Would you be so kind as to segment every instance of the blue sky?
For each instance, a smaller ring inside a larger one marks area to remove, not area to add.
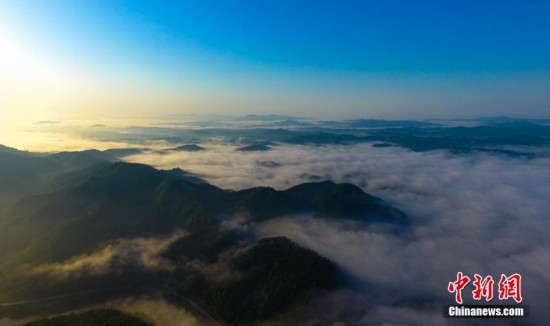
[[[8,67],[22,66],[26,75],[33,75],[32,69],[38,69],[44,76],[38,81],[33,77],[29,88],[41,96],[5,87],[6,93],[18,95],[3,105],[31,111],[36,115],[83,113],[92,114],[213,113],[217,114],[278,113],[320,117],[364,117],[397,118],[462,117],[493,115],[550,117],[550,41],[550,2],[543,1],[241,1],[162,1],[6,0],[0,6],[3,34],[20,49],[8,59],[23,57],[34,64],[14,63]],[[22,73],[10,68],[17,79]],[[13,86],[7,76],[3,84]]]

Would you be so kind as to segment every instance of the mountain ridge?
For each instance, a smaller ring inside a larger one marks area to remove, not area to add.
[[[407,224],[407,215],[351,184],[339,184],[329,181],[303,183],[283,190],[266,187],[258,187],[236,191],[221,189],[202,180],[188,179],[192,175],[182,169],[160,170],[145,164],[104,161],[77,169],[69,169],[45,182],[42,191],[18,199],[0,210],[0,233],[4,236],[0,245],[0,293],[8,293],[11,301],[32,302],[33,298],[62,296],[55,310],[71,309],[76,304],[62,294],[88,291],[98,288],[107,290],[101,297],[85,300],[81,305],[97,305],[107,298],[114,299],[121,294],[107,289],[119,287],[142,289],[143,283],[152,289],[172,288],[179,295],[191,298],[219,320],[230,324],[254,323],[275,318],[295,307],[299,307],[316,295],[347,285],[337,264],[283,237],[265,239],[250,230],[257,224],[276,218],[307,214],[312,217],[366,223],[381,223],[401,227]],[[18,315],[23,311],[0,306],[0,313],[7,316]],[[230,227],[231,218],[242,215],[248,217],[236,228]],[[169,234],[178,236],[158,247],[154,244]],[[35,306],[27,311],[48,312],[48,307]],[[232,301],[227,295],[239,297]],[[219,273],[229,277],[215,277]],[[154,262],[159,268],[149,267]]]

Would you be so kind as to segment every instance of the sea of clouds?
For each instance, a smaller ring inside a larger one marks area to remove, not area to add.
[[[396,324],[437,325],[455,322],[442,318],[442,305],[454,303],[454,295],[447,291],[448,283],[455,280],[459,271],[472,278],[475,273],[485,276],[490,275],[498,282],[501,274],[521,273],[524,303],[531,307],[530,323],[545,324],[550,321],[546,313],[550,298],[547,292],[550,287],[550,227],[550,158],[524,159],[478,154],[452,155],[444,151],[415,152],[397,147],[378,148],[369,144],[317,146],[293,145],[273,146],[273,150],[264,152],[240,152],[235,145],[219,143],[204,143],[205,152],[187,152],[153,151],[125,158],[129,161],[148,164],[164,169],[179,167],[198,176],[219,187],[236,190],[259,186],[270,186],[281,190],[305,182],[323,180],[353,183],[406,213],[412,222],[403,232],[393,232],[377,226],[312,217],[307,214],[296,216],[285,216],[253,226],[251,230],[261,237],[282,235],[336,262],[357,286],[355,290],[340,290],[314,299],[303,309],[274,324],[285,324],[291,320],[305,325],[328,324],[342,325],[375,324]],[[138,265],[142,268],[172,270],[172,265],[158,255],[182,234],[176,233],[166,237],[115,241],[97,252],[57,264],[38,266],[33,272],[59,275],[89,273],[94,274],[112,273],[114,267]],[[192,324],[198,322],[186,311],[164,302],[158,303],[136,299],[122,304],[129,311],[138,311],[161,324],[162,311],[170,311]],[[466,303],[473,303],[471,283],[462,293]],[[493,299],[493,304],[514,302]],[[495,320],[494,324],[502,324],[502,320]]]
[[[396,147],[378,148],[368,144],[345,146],[277,146],[269,152],[242,153],[227,145],[204,144],[208,151],[193,153],[149,153],[130,157],[131,161],[150,164],[160,168],[179,167],[193,173],[222,188],[241,189],[257,186],[269,186],[282,189],[310,180],[327,179],[355,184],[408,214],[411,224],[405,232],[397,233],[354,223],[347,223],[312,218],[306,215],[285,217],[256,226],[256,232],[261,236],[283,235],[335,261],[356,281],[361,291],[342,291],[314,301],[311,305],[331,307],[323,309],[309,308],[317,314],[298,317],[311,322],[322,317],[326,321],[353,324],[440,324],[449,320],[442,320],[442,305],[454,303],[454,295],[447,291],[447,284],[455,279],[459,270],[472,278],[474,274],[492,275],[497,283],[501,274],[521,273],[524,303],[531,306],[531,323],[548,321],[545,311],[550,304],[550,297],[547,292],[550,287],[550,221],[550,158],[543,158],[530,160],[480,154],[452,155],[444,151],[414,152]],[[466,302],[471,302],[472,284],[463,291]],[[281,167],[266,167],[261,162],[276,161]],[[493,299],[492,303],[513,303]]]

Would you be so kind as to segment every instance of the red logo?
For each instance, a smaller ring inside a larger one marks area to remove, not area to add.
[[[452,293],[455,293],[455,299],[457,303],[462,304],[462,297],[461,292],[464,287],[470,282],[470,278],[466,276],[463,276],[462,272],[458,272],[457,275],[457,281],[453,282],[450,282],[448,286],[448,291]]]
[[[508,300],[510,297],[518,303],[522,302],[521,287],[521,275],[516,273],[508,277],[502,273],[498,286],[499,296],[498,295],[499,300]],[[491,301],[493,298],[493,293],[494,281],[492,276],[487,276],[484,278],[478,274],[474,274],[475,279],[472,283],[475,288],[472,292],[473,298],[475,300],[480,300],[484,297],[486,301]],[[456,281],[448,283],[448,291],[455,294],[455,300],[458,304],[462,304],[462,291],[470,282],[470,278],[461,272],[458,272]]]
[[[512,298],[518,303],[522,302],[521,289],[521,275],[516,273],[508,277],[502,274],[498,285],[499,289],[499,300],[507,300],[508,298]]]
[[[487,276],[484,280],[479,274],[474,274],[475,280],[473,283],[476,289],[472,292],[474,300],[480,300],[484,296],[486,301],[491,301],[493,297],[493,289],[494,281],[492,276]]]

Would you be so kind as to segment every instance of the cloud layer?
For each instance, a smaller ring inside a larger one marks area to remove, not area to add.
[[[326,179],[357,184],[370,193],[383,198],[410,215],[413,224],[406,233],[398,234],[362,226],[301,217],[288,217],[258,226],[257,230],[262,236],[284,235],[305,246],[313,249],[338,263],[364,286],[365,292],[356,295],[365,298],[363,314],[358,314],[355,321],[399,323],[412,321],[421,324],[437,324],[441,322],[441,304],[453,302],[454,297],[445,289],[459,270],[472,277],[474,273],[490,275],[497,279],[503,274],[522,273],[524,302],[531,305],[532,320],[541,322],[547,318],[543,313],[550,302],[546,291],[550,286],[550,222],[546,212],[550,211],[550,158],[526,160],[476,154],[458,156],[436,151],[417,153],[398,148],[375,148],[368,144],[350,146],[278,146],[273,151],[258,153],[237,153],[230,147],[213,145],[204,153],[136,156],[132,159],[165,168],[177,166],[200,175],[214,184],[226,188],[239,189],[262,185],[284,188],[309,180]],[[266,167],[257,161],[272,161],[280,163],[282,167]],[[467,291],[463,296],[471,298]]]

